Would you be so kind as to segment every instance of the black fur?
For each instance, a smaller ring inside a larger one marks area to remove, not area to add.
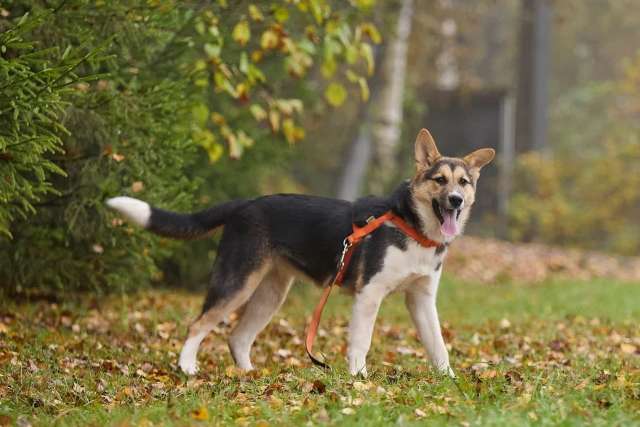
[[[365,197],[353,203],[341,200],[305,195],[281,194],[261,197],[251,200],[237,200],[217,206],[195,214],[178,214],[153,208],[149,229],[163,235],[184,238],[195,238],[207,233],[217,226],[224,225],[224,230],[211,280],[211,286],[203,311],[228,297],[240,287],[248,275],[258,267],[261,261],[270,256],[280,257],[318,283],[327,284],[335,275],[344,240],[352,231],[352,224],[364,225],[370,216],[378,217],[390,209],[413,227],[420,228],[420,224],[414,208],[409,182],[405,181],[388,197]],[[381,269],[386,248],[391,244],[405,250],[408,238],[399,230],[385,225],[378,229],[362,242],[356,250],[346,274],[344,286],[353,287],[357,277],[357,267],[362,264],[365,283]]]
[[[188,214],[182,214],[168,211],[156,208],[152,208],[150,222],[147,228],[157,234],[167,237],[183,239],[192,239],[202,237],[217,227],[224,224],[227,219],[239,208],[247,205],[247,200],[234,200],[196,213]]]

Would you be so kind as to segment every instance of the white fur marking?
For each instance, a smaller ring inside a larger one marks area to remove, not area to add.
[[[142,227],[146,228],[149,224],[151,213],[151,208],[149,204],[143,201],[137,199],[124,196],[108,199],[106,203],[109,207],[116,210],[132,222]]]
[[[207,333],[203,332],[187,339],[181,351],[179,359],[179,365],[183,372],[188,375],[193,375],[198,372],[197,359],[197,354],[199,346]]]
[[[435,302],[439,281],[442,269],[435,270],[444,257],[435,254],[435,248],[425,248],[412,241],[408,241],[406,250],[391,245],[386,249],[382,270],[375,274],[357,295],[352,310],[352,316],[349,328],[349,347],[348,354],[349,370],[352,375],[362,374],[366,376],[366,356],[369,350],[376,316],[381,302],[389,293],[403,290],[408,292],[407,305],[432,362],[437,369],[451,375],[448,353],[442,337]]]

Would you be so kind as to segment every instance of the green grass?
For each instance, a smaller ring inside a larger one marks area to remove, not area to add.
[[[390,298],[382,306],[369,359],[370,378],[353,380],[345,370],[344,356],[350,298],[336,293],[331,299],[322,323],[327,335],[318,337],[317,347],[327,355],[334,369],[327,373],[309,365],[301,343],[306,319],[319,292],[307,286],[294,290],[284,308],[260,337],[252,354],[257,371],[247,376],[234,370],[224,341],[230,326],[223,325],[204,342],[200,355],[201,374],[190,379],[177,372],[175,364],[188,321],[198,312],[201,295],[151,290],[130,296],[88,297],[56,304],[0,302],[0,425],[26,421],[36,425],[206,425],[210,424],[273,425],[331,424],[342,425],[585,425],[625,425],[640,424],[640,285],[603,281],[550,283],[528,286],[513,284],[483,286],[444,280],[438,304],[447,341],[451,346],[451,362],[458,374],[464,398],[451,381],[430,371],[399,294]]]

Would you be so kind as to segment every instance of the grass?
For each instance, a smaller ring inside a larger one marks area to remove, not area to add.
[[[188,321],[199,309],[201,295],[162,291],[147,291],[128,296],[88,297],[56,304],[0,302],[0,424],[65,425],[207,425],[211,424],[272,425],[330,424],[341,425],[584,425],[625,425],[640,424],[640,285],[599,281],[574,283],[566,281],[530,286],[511,284],[482,286],[444,280],[438,305],[453,364],[465,399],[451,381],[429,370],[399,294],[385,301],[379,317],[369,361],[370,378],[352,379],[345,370],[344,356],[350,298],[336,294],[331,299],[322,324],[326,334],[316,343],[328,356],[334,369],[328,373],[309,366],[302,345],[304,326],[318,292],[308,286],[294,290],[284,308],[260,337],[252,355],[258,371],[247,375],[234,370],[224,342],[230,325],[223,325],[205,341],[200,353],[201,374],[191,379],[177,372],[175,364]]]

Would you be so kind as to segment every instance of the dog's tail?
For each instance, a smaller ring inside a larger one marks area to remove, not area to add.
[[[195,239],[203,236],[225,223],[229,216],[246,204],[248,200],[236,200],[225,203],[194,213],[184,214],[162,210],[151,206],[144,201],[129,197],[122,196],[108,199],[106,203],[111,208],[119,212],[130,221],[146,229],[162,236],[180,239]]]

